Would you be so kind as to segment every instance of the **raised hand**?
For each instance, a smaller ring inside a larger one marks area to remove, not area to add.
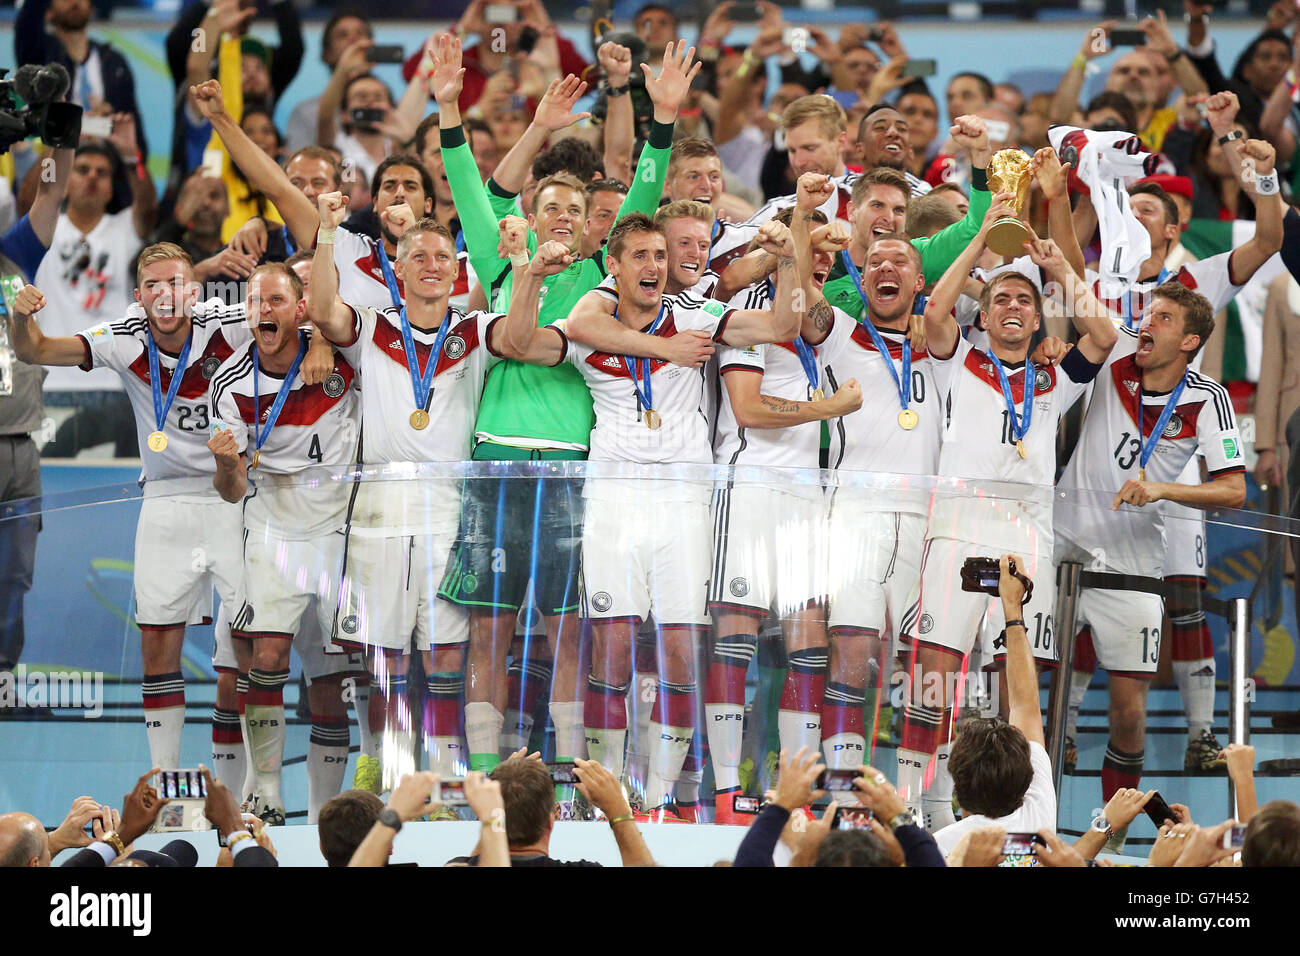
[[[1094,26],[1089,29],[1080,46],[1079,53],[1088,59],[1094,59],[1110,52],[1109,33],[1117,25],[1118,21],[1114,20],[1108,20]]]
[[[1015,194],[1008,192],[1000,192],[994,196],[982,223],[977,239],[982,243],[986,241],[987,233],[994,223],[1003,218],[1019,218],[1019,215],[1011,203],[1015,198]]]
[[[888,822],[905,811],[906,805],[884,773],[870,766],[863,765],[859,768],[861,776],[854,779],[853,784],[859,795],[860,802],[873,810],[877,818]]]
[[[578,780],[577,787],[584,797],[610,819],[630,815],[631,810],[618,779],[614,774],[597,761],[575,758],[575,775]]]
[[[1067,163],[1062,165],[1055,150],[1049,146],[1038,150],[1032,158],[1030,165],[1031,174],[1038,183],[1046,199],[1054,200],[1065,196],[1068,188],[1068,174],[1071,164]]]
[[[1206,101],[1206,118],[1216,136],[1221,136],[1231,131],[1239,109],[1239,102],[1236,94],[1229,91],[1214,93]]]
[[[1035,237],[1030,241],[1025,243],[1026,250],[1032,262],[1049,274],[1058,278],[1071,268],[1059,246],[1052,239],[1039,239]]]
[[[1241,179],[1250,185],[1256,177],[1270,174],[1274,171],[1276,152],[1274,146],[1263,139],[1246,139],[1241,144],[1241,152],[1243,160],[1243,169]]]
[[[654,105],[655,120],[662,123],[674,122],[681,104],[702,64],[694,61],[695,48],[687,46],[686,41],[680,40],[667,46],[659,73],[655,76],[650,66],[644,63],[640,65],[645,77],[645,88]]]
[[[815,228],[810,235],[810,245],[813,250],[837,254],[848,247],[851,241],[851,231],[841,222],[837,220]]]
[[[572,264],[575,258],[573,252],[563,243],[556,240],[551,240],[541,245],[530,261],[528,267],[528,272],[533,275],[540,276],[549,276],[561,273]]]
[[[415,222],[415,216],[410,206],[406,202],[391,205],[379,214],[381,226],[388,231],[395,240],[400,240]]]
[[[956,118],[948,131],[955,144],[970,155],[973,165],[979,168],[985,167],[992,154],[987,129],[983,119],[974,115],[964,115]]]
[[[216,118],[228,115],[225,106],[222,96],[222,89],[219,81],[213,79],[196,86],[190,87],[190,96],[201,115],[210,121]]]
[[[527,248],[528,225],[526,220],[518,216],[508,215],[499,222],[498,258],[511,258],[517,255],[526,254]]]
[[[343,50],[335,66],[335,74],[341,75],[349,81],[370,71],[371,65],[367,57],[367,53],[373,44],[373,39],[363,38],[355,41]]]
[[[706,41],[721,43],[735,26],[735,22],[729,19],[727,15],[734,5],[734,0],[725,0],[715,7],[709,15],[701,29],[699,38],[701,45]]]
[[[437,810],[439,805],[432,795],[439,788],[440,778],[438,774],[425,771],[409,774],[401,778],[391,794],[387,806],[399,815],[405,823]]]
[[[616,43],[607,41],[601,45],[597,51],[598,62],[608,82],[611,87],[622,87],[628,84],[632,63],[631,52],[629,48]]]
[[[710,334],[697,330],[684,330],[665,340],[669,355],[668,361],[672,364],[689,368],[701,368],[711,359],[716,349]]]
[[[46,306],[46,297],[38,288],[32,285],[24,285],[19,291],[15,299],[14,306],[14,313],[30,317],[34,315]]]
[[[232,236],[228,246],[229,250],[253,258],[255,263],[265,254],[268,240],[267,226],[265,221],[259,217],[253,216]]]
[[[1036,366],[1052,366],[1057,365],[1073,346],[1056,337],[1047,336],[1039,343],[1030,359]]]
[[[317,201],[321,228],[326,229],[336,229],[346,218],[350,199],[338,191],[319,194]]]
[[[214,0],[208,15],[216,20],[220,31],[235,36],[242,34],[250,21],[256,17],[257,13],[256,6],[244,9],[237,0]]]
[[[480,822],[500,821],[504,825],[504,806],[500,783],[479,771],[474,771],[466,775],[464,786],[467,803]]]
[[[114,113],[111,118],[113,123],[112,131],[107,141],[117,149],[120,155],[127,159],[132,159],[139,154],[139,146],[137,141],[135,119],[131,113]]]
[[[160,798],[150,781],[161,769],[156,767],[140,777],[133,791],[124,797],[119,835],[124,843],[129,843],[148,830],[156,819],[162,807],[169,802],[166,798]]]
[[[820,754],[816,751],[810,752],[805,746],[790,758],[784,748],[780,752],[780,773],[773,802],[791,812],[822,796],[823,791],[811,789],[820,774],[826,768],[820,762]]]
[[[800,176],[797,182],[796,197],[796,208],[807,213],[817,209],[834,195],[836,188],[828,175],[813,172],[806,172]]]
[[[207,796],[204,807],[204,814],[221,836],[226,836],[242,827],[243,823],[238,803],[232,791],[222,782],[214,778],[207,767],[200,765],[199,770],[204,779]]]
[[[795,248],[792,235],[788,227],[775,220],[769,220],[760,227],[755,239],[759,247],[780,259],[795,259]]]
[[[562,79],[553,80],[549,85],[535,112],[533,122],[542,128],[554,132],[565,128],[591,116],[589,112],[573,113],[573,105],[580,99],[587,89],[587,84],[574,75],[570,74]]]
[[[462,66],[462,45],[459,36],[447,32],[430,39],[426,49],[433,63],[433,68],[429,82],[430,89],[439,105],[454,103],[458,101],[462,90],[465,70]]]
[[[1138,24],[1138,28],[1146,34],[1145,49],[1167,57],[1176,53],[1179,48],[1169,29],[1164,11],[1157,8],[1156,16],[1148,16]]]

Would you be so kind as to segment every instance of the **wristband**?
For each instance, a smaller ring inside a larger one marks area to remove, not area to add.
[[[242,829],[228,836],[226,848],[233,852],[234,846],[239,842],[246,839],[253,839],[253,835],[246,830]]]
[[[1165,54],[1165,58],[1171,65],[1184,55],[1185,51],[1178,47],[1172,54]]]
[[[748,75],[751,70],[761,61],[750,49],[746,49],[742,62],[736,71],[736,76],[742,78]]]
[[[1018,626],[1026,630],[1024,619],[1014,619],[1005,621],[1004,626],[1004,630],[1011,628],[1013,626]]]
[[[1217,141],[1218,145],[1223,146],[1232,141],[1244,138],[1244,133],[1239,130],[1233,130],[1228,133],[1218,138]]]
[[[623,822],[634,822],[634,815],[629,814],[610,818],[608,822],[611,826]]]
[[[1071,62],[1071,68],[1082,71],[1086,70],[1087,62],[1087,57],[1082,53],[1077,53]]]
[[[1264,175],[1256,174],[1254,184],[1256,194],[1261,197],[1277,195],[1279,191],[1278,174],[1274,171]]]
[[[630,83],[625,83],[624,85],[616,87],[606,84],[606,90],[607,96],[612,97],[620,96],[628,94],[630,91]]]
[[[526,268],[530,262],[530,256],[525,252],[513,254],[509,258],[513,268]]]
[[[125,853],[125,846],[119,834],[114,830],[110,830],[102,835],[101,840],[109,845],[115,850],[119,857]]]
[[[333,244],[335,241],[337,229],[333,228],[327,229],[323,227],[318,227],[317,240],[317,244]]]

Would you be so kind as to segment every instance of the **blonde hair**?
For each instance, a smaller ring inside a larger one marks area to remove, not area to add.
[[[706,223],[711,227],[715,220],[713,210],[708,204],[694,200],[676,200],[658,208],[653,218],[655,224],[662,229],[666,229],[669,223],[679,218],[692,218]]]
[[[847,115],[845,111],[835,99],[825,94],[810,94],[792,101],[784,110],[782,116],[782,128],[788,131],[814,119],[820,123],[823,134],[828,138],[833,138],[845,132],[847,128]]]
[[[455,248],[455,239],[447,228],[433,216],[424,216],[415,222],[403,235],[396,245],[397,260],[404,260],[409,247],[416,236],[420,234],[435,234],[443,237]]]
[[[156,262],[178,260],[184,262],[187,272],[193,275],[193,260],[187,252],[176,244],[168,242],[159,242],[146,247],[138,256],[136,274],[137,287],[140,283],[142,272],[145,267]]]

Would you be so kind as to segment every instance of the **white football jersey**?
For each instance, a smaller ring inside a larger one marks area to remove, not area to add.
[[[952,538],[995,548],[1026,548],[1032,535],[1047,536],[1040,543],[1050,555],[1051,497],[1056,471],[1056,436],[1060,419],[1083,395],[1101,368],[1088,362],[1076,348],[1070,351],[1057,367],[1035,367],[1032,389],[1033,403],[1030,426],[1023,440],[1027,457],[1021,458],[997,371],[987,354],[960,338],[953,356],[945,361],[930,355],[944,410],[943,440],[939,458],[938,476],[1020,485],[1012,497],[982,496],[974,498],[950,495],[936,496],[928,536]],[[1026,365],[1003,365],[1012,393],[1017,420],[1024,421]]]
[[[289,539],[308,539],[343,527],[353,484],[333,477],[341,466],[355,463],[359,427],[356,373],[352,365],[336,351],[334,370],[321,385],[307,386],[298,372],[272,430],[261,448],[257,468],[248,470],[253,490],[245,505],[245,528]],[[262,430],[285,378],[259,368],[254,373],[254,347],[250,344],[226,359],[211,382],[211,404],[217,411],[213,429],[228,428],[250,464],[256,449],[256,431]]]
[[[644,464],[693,463],[713,464],[713,457],[704,405],[704,377],[701,371],[650,359],[652,408],[660,415],[661,427],[653,430],[646,426],[643,406],[623,356],[594,351],[590,347],[570,341],[566,358],[581,372],[592,394],[596,421],[591,437],[589,458],[594,461],[618,461]],[[663,298],[666,314],[655,334],[666,339],[684,330],[704,331],[719,341],[733,310],[720,303],[684,296]],[[632,367],[644,369],[646,361],[631,359]],[[564,331],[565,319],[552,326]]]
[[[1164,281],[1176,281],[1208,298],[1213,313],[1219,313],[1244,287],[1232,284],[1229,275],[1230,251],[1203,260],[1188,262],[1175,272],[1163,271]],[[1090,287],[1096,296],[1119,321],[1121,325],[1137,326],[1151,300],[1152,294],[1161,282],[1159,275],[1144,282],[1125,283],[1118,281],[1111,283],[1104,283],[1097,272],[1088,269],[1086,276]]]
[[[818,209],[825,214],[829,222],[839,221],[851,229],[852,225],[849,219],[848,208],[851,201],[852,188],[859,174],[847,173],[838,177],[830,177],[836,189]],[[745,225],[756,227],[772,219],[784,209],[796,205],[796,195],[792,194],[771,199],[746,221]],[[713,268],[719,268],[710,261]]]
[[[169,443],[160,454],[149,449],[145,439],[157,429],[150,376],[145,312],[138,303],[131,306],[122,320],[101,324],[79,332],[87,356],[82,369],[109,368],[118,373],[134,413],[142,465],[141,480],[149,494],[149,483],[169,479],[185,479],[183,486],[171,481],[155,489],[160,493],[216,493],[211,483],[216,468],[211,451],[207,448],[213,411],[209,401],[209,384],[224,361],[252,341],[242,304],[231,306],[216,298],[196,303],[191,320],[191,343],[186,368],[162,429]],[[180,357],[158,349],[160,397],[165,401]]]
[[[1142,449],[1168,400],[1169,394],[1148,394],[1141,389],[1141,372],[1134,360],[1138,338],[1135,330],[1121,330],[1118,341],[1097,379],[1077,446],[1058,485],[1065,497],[1059,498],[1054,518],[1058,534],[1097,557],[1106,569],[1126,573],[1159,576],[1164,562],[1164,519],[1156,504],[1138,508],[1125,504],[1112,511],[1111,499],[1129,479],[1138,479]],[[1147,481],[1178,482],[1197,453],[1204,455],[1211,478],[1244,471],[1243,450],[1231,401],[1225,387],[1194,371],[1189,371],[1184,388],[1146,466]],[[1142,403],[1142,434],[1138,433],[1138,402]]]
[[[748,252],[750,243],[757,235],[760,223],[736,223],[719,221],[715,223],[711,242],[709,264],[709,268],[719,273],[724,271],[728,265]]]
[[[824,387],[820,367],[820,347],[814,348],[815,380],[810,381],[793,342],[750,346],[745,348],[721,346],[717,353],[719,374],[723,377],[714,438],[714,459],[719,464],[765,466],[810,469],[819,468],[821,421],[807,422],[783,428],[745,428],[738,424],[724,379],[731,372],[761,375],[761,394],[790,401],[808,402],[815,388]],[[735,309],[770,309],[771,305],[767,283],[761,282],[739,292],[728,305]]]
[[[828,463],[831,468],[882,474],[930,476],[936,474],[942,434],[944,407],[928,352],[912,351],[909,407],[917,416],[917,426],[907,431],[898,422],[902,407],[899,389],[867,329],[844,311],[833,307],[834,322],[830,333],[821,346],[826,378],[831,392],[850,379],[858,380],[864,399],[860,409],[829,422],[830,446]],[[924,515],[929,504],[928,486],[911,491],[901,486],[897,494],[865,496],[861,506],[867,510],[898,511]],[[878,328],[901,382],[904,333]]]

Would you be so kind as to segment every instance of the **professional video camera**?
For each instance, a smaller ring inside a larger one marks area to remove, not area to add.
[[[7,151],[12,145],[31,136],[39,136],[46,145],[57,148],[76,148],[80,138],[82,107],[59,100],[70,86],[69,74],[62,65],[54,63],[43,66],[28,64],[20,67],[10,79],[6,69],[0,69],[0,153]]]

